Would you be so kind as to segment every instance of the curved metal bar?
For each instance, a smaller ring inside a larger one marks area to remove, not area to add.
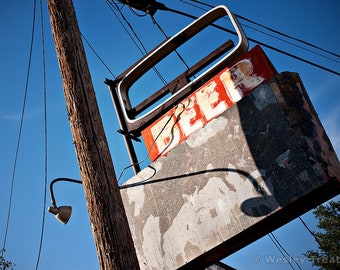
[[[62,181],[71,182],[75,183],[82,184],[82,181],[81,180],[77,180],[69,178],[57,178],[53,180],[52,180],[50,184],[50,190],[51,202],[53,207],[56,207],[56,203],[53,190],[53,185],[57,182]]]

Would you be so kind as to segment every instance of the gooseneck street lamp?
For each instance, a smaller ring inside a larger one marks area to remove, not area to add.
[[[50,193],[52,206],[49,207],[48,210],[51,213],[55,215],[56,219],[62,223],[62,224],[66,224],[70,218],[72,211],[72,207],[70,206],[63,206],[57,207],[54,195],[53,189],[53,185],[57,182],[63,181],[77,183],[82,185],[82,181],[68,178],[57,178],[50,182]]]

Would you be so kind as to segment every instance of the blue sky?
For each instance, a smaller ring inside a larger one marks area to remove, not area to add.
[[[44,158],[44,117],[40,18],[38,4],[31,65],[22,134],[14,178],[11,212],[7,236],[5,257],[16,263],[16,269],[33,269],[36,265],[40,240],[43,208],[45,171]],[[24,96],[30,45],[34,1],[14,1],[0,2],[0,83],[0,128],[1,132],[0,151],[0,243],[3,243],[18,135]],[[335,0],[313,1],[253,1],[249,0],[237,1],[212,0],[204,2],[214,5],[225,4],[234,13],[338,54],[340,38],[335,27],[339,24],[340,1]],[[39,269],[99,269],[82,186],[70,183],[57,183],[54,190],[58,205],[73,205],[73,212],[70,222],[66,225],[59,224],[52,215],[46,213],[44,235]],[[48,182],[58,177],[79,178],[78,166],[67,116],[60,75],[51,34],[46,4],[43,0],[46,65],[48,152],[47,176]],[[74,2],[81,31],[116,76],[122,72],[142,56],[104,1],[79,1]],[[290,71],[299,73],[318,114],[338,154],[340,153],[340,111],[339,76],[325,71],[264,48],[266,53],[279,72]],[[103,81],[111,75],[85,43],[89,66],[117,176],[129,162],[122,137],[115,131],[119,128],[109,92]],[[238,269],[291,269],[269,238],[266,236],[227,258],[225,262]],[[313,269],[302,255],[307,249],[316,249],[316,243],[299,220],[295,220],[275,231],[275,236],[290,254],[302,263],[301,269]],[[247,36],[312,61],[340,73],[339,57],[326,55],[334,60],[327,59],[262,34],[249,28],[250,23],[242,21]],[[122,11],[136,30],[146,49],[150,50],[165,38],[148,16],[138,18],[126,6]],[[155,18],[169,36],[184,28],[191,20],[176,14],[160,11],[155,14]],[[184,1],[162,1],[169,7],[198,16],[205,12],[190,5]],[[317,222],[309,211],[301,217],[314,230]],[[135,146],[140,159],[146,154],[142,144]],[[193,51],[203,51],[209,44],[199,43]],[[122,179],[128,179],[133,173],[126,170]],[[192,55],[181,55],[190,62]],[[165,74],[174,70],[164,69]],[[47,193],[47,207],[50,201]]]

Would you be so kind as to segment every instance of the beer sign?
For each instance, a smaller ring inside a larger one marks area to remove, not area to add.
[[[146,128],[141,132],[152,162],[160,156],[165,155],[173,148],[189,137],[195,131],[205,126],[208,122],[217,117],[261,84],[265,82],[277,73],[274,67],[264,53],[260,46],[257,45],[251,50],[242,56],[229,67],[225,68],[206,83],[191,94]]]

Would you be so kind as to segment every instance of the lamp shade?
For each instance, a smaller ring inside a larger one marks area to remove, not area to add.
[[[72,211],[72,207],[70,206],[59,206],[61,207],[51,206],[53,207],[49,207],[48,210],[50,213],[54,214],[57,220],[63,224],[65,224],[69,221]]]
[[[69,220],[72,212],[72,207],[70,206],[60,206],[59,209],[59,211],[57,215],[55,215],[56,219],[62,223],[62,224],[66,224]]]

